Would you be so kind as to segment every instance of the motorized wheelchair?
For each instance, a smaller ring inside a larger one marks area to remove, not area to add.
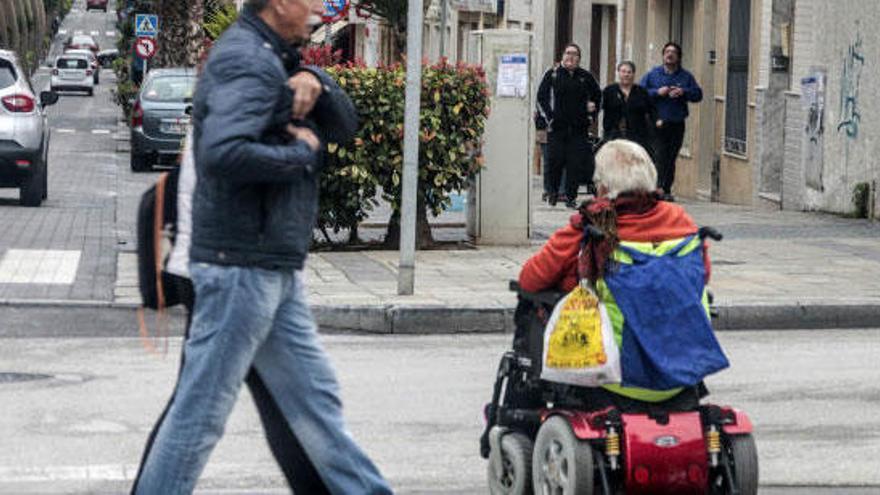
[[[650,403],[627,399],[602,389],[578,387],[540,380],[545,326],[556,304],[565,294],[552,291],[530,294],[511,281],[510,288],[518,294],[513,348],[501,357],[491,401],[484,409],[486,425],[480,441],[480,453],[488,462],[489,491],[493,494],[523,495],[532,493],[562,495],[670,494],[755,495],[758,487],[758,461],[750,418],[743,412],[732,407],[701,403],[707,392],[702,383],[662,403]],[[702,228],[699,236],[720,239],[720,234],[710,228]]]

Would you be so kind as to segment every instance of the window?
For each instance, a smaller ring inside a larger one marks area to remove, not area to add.
[[[0,60],[0,90],[11,86],[16,83],[16,74],[14,68],[9,64],[2,60]]]
[[[79,58],[60,58],[57,62],[56,67],[59,69],[87,69],[89,64],[88,64],[87,60]]]
[[[163,101],[168,102],[177,101],[181,102],[192,98],[196,80],[194,77],[186,76],[169,76],[165,77],[158,77],[150,81],[143,93],[143,99],[150,101]]]
[[[726,90],[724,147],[725,151],[742,155],[746,155],[747,133],[748,96],[749,43],[750,31],[750,0],[732,0],[730,6],[727,69],[727,86]]]

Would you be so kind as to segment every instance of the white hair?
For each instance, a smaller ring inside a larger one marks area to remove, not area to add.
[[[654,164],[646,150],[638,144],[629,140],[617,139],[604,144],[595,156],[596,167],[595,165],[594,181],[597,187],[604,186],[607,190],[607,196],[612,199],[625,192],[652,192],[656,189],[657,179],[657,172]]]

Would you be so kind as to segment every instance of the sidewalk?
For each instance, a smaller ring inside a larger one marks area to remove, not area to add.
[[[713,273],[711,285],[720,312],[717,329],[824,328],[863,327],[876,325],[880,316],[880,224],[823,214],[767,210],[685,200],[683,204],[700,225],[711,225],[726,235],[723,242],[712,244]],[[321,327],[383,333],[439,333],[512,331],[512,313],[517,298],[508,289],[508,281],[516,278],[522,265],[573,212],[560,206],[553,208],[535,202],[532,245],[517,247],[479,247],[467,250],[419,251],[416,263],[416,295],[406,297],[396,295],[398,251],[320,252],[311,254],[306,269],[312,304]],[[438,236],[446,240],[466,240],[462,212],[451,212],[436,219]],[[135,282],[130,261],[120,261],[120,281]],[[363,228],[362,238],[381,239],[382,229]],[[380,226],[388,215],[380,210],[369,221]],[[119,303],[133,300],[118,298]]]

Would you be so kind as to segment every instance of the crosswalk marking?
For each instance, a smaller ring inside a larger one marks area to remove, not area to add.
[[[13,284],[44,284],[67,285],[73,284],[81,257],[81,251],[75,250],[9,249],[0,261],[0,283]]]
[[[99,36],[100,32],[96,30],[92,30],[90,34],[94,37],[95,36]]]
[[[109,37],[113,37],[116,36],[116,31],[106,31],[105,36]]]
[[[93,135],[94,134],[98,135],[101,134],[110,134],[111,132],[110,130],[106,129],[94,129],[91,131]]]
[[[56,132],[64,134],[72,134],[76,133],[76,129],[59,128],[54,130],[56,131]]]

